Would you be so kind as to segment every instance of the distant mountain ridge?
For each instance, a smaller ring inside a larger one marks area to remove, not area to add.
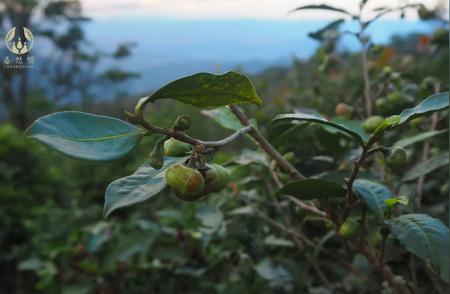
[[[87,38],[95,48],[112,53],[118,44],[126,42],[134,42],[138,45],[132,50],[132,56],[117,63],[117,67],[139,73],[141,77],[126,83],[126,89],[130,94],[145,93],[179,77],[201,71],[214,72],[221,72],[233,69],[239,69],[251,73],[256,73],[272,66],[288,66],[292,61],[292,57],[307,58],[316,50],[319,43],[308,37],[308,33],[320,29],[330,21],[285,21],[244,19],[240,20],[197,20],[153,19],[139,18],[118,18],[94,20],[84,25]],[[399,21],[380,21],[372,25],[369,31],[375,42],[385,43],[395,34],[405,34],[413,32],[430,33],[436,24],[414,21]],[[349,35],[341,43],[340,50],[354,50],[360,47]],[[347,23],[344,28],[348,30],[356,30],[356,23]],[[100,69],[110,67],[112,63],[102,64]]]

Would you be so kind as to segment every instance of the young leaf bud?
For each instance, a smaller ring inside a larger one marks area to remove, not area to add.
[[[173,129],[177,130],[178,131],[183,131],[188,130],[191,126],[192,121],[190,117],[185,115],[180,115],[182,116],[177,117],[173,125]]]

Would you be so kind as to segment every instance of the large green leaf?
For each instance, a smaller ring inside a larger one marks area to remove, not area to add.
[[[139,102],[139,108],[150,102],[160,99],[174,99],[181,102],[199,107],[216,107],[246,102],[261,105],[262,101],[257,94],[249,79],[245,76],[236,72],[232,71],[221,75],[206,73],[199,73],[176,80],[164,86],[148,97],[142,98]]]
[[[448,92],[445,92],[432,95],[422,101],[417,105],[415,107],[403,110],[400,114],[400,124],[415,118],[429,114],[438,111],[445,109],[449,107],[449,96]]]
[[[448,152],[444,152],[419,163],[410,170],[403,176],[402,181],[408,181],[413,180],[419,177],[429,173],[441,167],[445,166],[449,164],[449,154]]]
[[[297,113],[293,114],[282,114],[278,115],[274,118],[272,122],[277,122],[285,120],[292,120],[305,121],[317,123],[324,125],[330,126],[344,132],[345,133],[353,138],[359,143],[363,145],[367,138],[363,138],[359,132],[345,124],[337,122],[331,121],[320,115],[315,114]]]
[[[426,214],[407,214],[385,221],[389,226],[391,231],[406,248],[408,250],[422,259],[429,260],[442,279],[448,282],[449,280],[449,250],[450,246],[449,239],[449,229],[445,226],[443,222]]]
[[[119,208],[125,207],[142,202],[152,197],[162,191],[166,185],[165,179],[165,175],[168,168],[178,163],[183,163],[188,157],[166,157],[162,168],[158,170],[154,169],[147,163],[145,163],[138,168],[132,175],[115,180],[107,187],[105,195],[104,213],[104,217],[107,217],[110,213]]]
[[[224,128],[236,131],[240,130],[243,127],[241,123],[237,117],[233,114],[227,106],[226,106],[214,109],[202,110],[202,114],[206,115],[212,119]]]
[[[354,181],[353,187],[364,201],[369,209],[378,219],[382,219],[384,217],[384,213],[387,207],[385,201],[387,199],[391,198],[392,194],[386,186],[364,179],[358,179]]]
[[[26,136],[38,140],[50,148],[72,157],[86,160],[97,161],[105,161],[114,160],[122,157],[131,151],[139,142],[145,132],[144,130],[121,120],[115,118],[74,111],[54,113],[37,119],[25,132]]]
[[[411,145],[433,137],[439,135],[444,134],[448,134],[449,129],[445,129],[443,130],[431,131],[422,133],[409,137],[400,140],[395,143],[394,142],[394,146],[402,147],[406,147]]]
[[[283,194],[290,195],[303,200],[310,200],[318,198],[345,197],[347,191],[339,184],[335,182],[327,180],[317,179],[308,179],[296,181],[289,183],[281,188],[275,193],[276,195]]]
[[[298,7],[291,11],[292,12],[303,10],[313,10],[311,9],[318,10],[326,10],[343,13],[351,16],[353,15],[349,12],[343,9],[339,8],[324,4],[319,4],[321,5],[307,5]]]

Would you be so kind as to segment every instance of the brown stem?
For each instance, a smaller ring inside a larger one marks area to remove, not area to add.
[[[367,245],[364,245],[358,249],[364,255],[375,270],[382,274],[391,287],[396,293],[403,294],[410,294],[411,292],[404,284],[398,281],[389,266],[384,264],[380,264],[375,254],[373,249]]]
[[[423,175],[419,177],[416,187],[416,194],[415,198],[414,198],[416,211],[420,211],[421,207],[421,203],[423,195],[423,186],[425,182],[425,175]],[[423,146],[422,153],[422,161],[424,161],[428,159],[429,155],[430,145],[430,141],[426,141]],[[431,120],[430,131],[434,131],[436,129],[438,122],[438,113],[434,113],[431,118]]]
[[[225,145],[230,143],[235,140],[242,135],[249,132],[252,129],[249,125],[239,130],[227,137],[223,139],[216,141],[203,141],[190,136],[182,132],[173,129],[165,128],[154,126],[143,119],[138,118],[135,122],[131,117],[132,122],[140,125],[144,128],[150,133],[157,133],[162,134],[169,138],[174,138],[194,146],[198,145],[202,145],[206,148],[217,148]]]
[[[361,229],[360,233],[359,246],[363,246],[365,234],[366,232],[366,208],[365,204],[362,208],[361,213]]]
[[[414,294],[418,294],[418,285],[417,281],[416,268],[415,257],[411,252],[410,257],[410,270],[412,278],[412,286],[413,292]]]
[[[323,211],[314,206],[315,205],[309,204],[292,196],[287,195],[286,197],[299,207],[303,209],[318,215],[323,217],[327,217],[327,214]]]
[[[299,179],[305,179],[305,176],[303,175],[285,159],[283,157],[267,140],[250,122],[246,115],[235,105],[230,105],[229,107],[231,111],[240,121],[243,126],[251,126],[252,129],[249,131],[249,135],[252,136],[259,145],[277,164],[282,170],[288,173],[293,177]]]
[[[384,256],[386,244],[388,234],[387,234],[383,232],[382,235],[383,235],[382,238],[380,245],[379,258],[378,256],[379,262],[379,264],[383,264],[384,260]]]
[[[360,18],[360,31],[359,36],[358,38],[361,44],[362,48],[361,50],[362,66],[364,85],[364,96],[366,107],[366,114],[369,118],[372,114],[372,101],[370,95],[370,82],[368,65],[367,48],[366,44],[367,42],[363,39],[364,37],[364,26]]]

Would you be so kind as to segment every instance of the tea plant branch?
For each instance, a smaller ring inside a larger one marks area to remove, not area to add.
[[[294,197],[289,195],[286,195],[287,198],[296,205],[300,208],[318,215],[323,217],[327,217],[327,214],[323,211],[319,209],[315,206],[311,204],[309,204]]]
[[[396,293],[403,294],[410,294],[411,292],[405,285],[397,281],[396,277],[390,268],[390,267],[384,264],[380,264],[378,259],[374,253],[374,250],[368,245],[364,245],[359,247],[359,251],[365,256],[374,269],[383,275],[383,276]]]
[[[410,271],[412,278],[412,286],[413,292],[414,294],[418,294],[418,285],[417,280],[416,267],[415,258],[414,254],[410,253]]]
[[[289,228],[282,224],[274,220],[268,216],[256,207],[252,206],[253,210],[257,216],[263,219],[273,226],[284,232],[288,234],[292,237],[296,237],[304,241],[305,245],[310,248],[317,248],[318,245],[313,242],[306,237],[302,235],[295,230],[291,228]],[[328,250],[322,247],[319,252],[321,252],[334,260],[342,266],[351,272],[355,275],[362,275],[359,271],[353,267],[353,265],[339,256]]]
[[[305,179],[305,176],[302,174],[285,159],[283,157],[267,140],[251,123],[246,115],[235,105],[230,105],[229,107],[231,111],[240,121],[243,126],[251,126],[251,130],[249,131],[249,135],[252,136],[259,145],[277,164],[282,170],[288,173],[293,177],[299,179]]]
[[[183,132],[175,130],[171,128],[163,128],[155,126],[151,124],[142,118],[131,121],[141,126],[149,132],[149,134],[158,133],[164,135],[168,138],[174,138],[194,146],[199,145],[204,145],[205,148],[218,148],[228,144],[236,140],[242,135],[247,133],[251,131],[251,126],[246,126],[227,137],[220,140],[214,141],[203,141],[195,138],[188,135]]]
[[[319,278],[326,287],[329,288],[329,282],[327,277],[326,276],[317,264],[315,260],[306,252],[304,252],[304,255],[307,261],[309,262]],[[273,203],[277,211],[281,216],[284,222],[285,226],[292,230],[295,230],[293,225],[289,218],[287,216],[283,211],[279,202],[277,198],[274,198]],[[303,252],[303,245],[301,241],[296,236],[292,236],[294,241],[299,249]]]

